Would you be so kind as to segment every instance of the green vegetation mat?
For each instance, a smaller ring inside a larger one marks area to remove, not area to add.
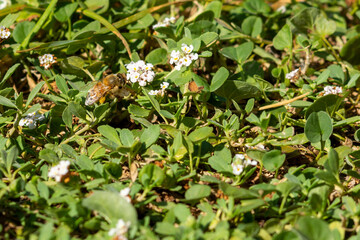
[[[88,0],[84,1],[0,0],[0,239],[100,239],[124,240],[128,239],[205,240],[261,240],[323,240],[360,239],[360,143],[360,94],[360,17],[359,0],[316,0],[310,1],[278,0],[211,1],[195,0],[164,1],[150,0]]]

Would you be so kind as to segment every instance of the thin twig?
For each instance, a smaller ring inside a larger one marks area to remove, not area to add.
[[[299,96],[289,100],[285,100],[277,103],[265,106],[259,108],[260,111],[263,110],[274,108],[286,105],[295,101],[303,98],[307,96],[313,92],[309,92],[304,94],[303,94]]]

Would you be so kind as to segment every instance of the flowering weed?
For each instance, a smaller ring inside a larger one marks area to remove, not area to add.
[[[276,1],[256,0],[234,1],[170,1],[161,3],[157,1],[34,1],[19,2],[0,1],[0,239],[184,239],[359,239],[360,156],[359,65],[359,3],[355,1]]]

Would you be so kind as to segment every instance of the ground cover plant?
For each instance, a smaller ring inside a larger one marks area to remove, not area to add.
[[[311,1],[275,1],[255,0],[233,1],[152,1],[132,0],[34,1],[0,2],[0,217],[0,239],[7,239],[241,239],[359,239],[360,155],[359,111],[360,15],[358,1],[315,0]]]

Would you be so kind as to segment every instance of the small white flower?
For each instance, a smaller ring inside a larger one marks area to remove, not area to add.
[[[39,58],[40,66],[44,66],[45,69],[51,68],[52,64],[56,63],[56,57],[55,57],[51,54],[45,54],[41,56],[39,56]]]
[[[143,87],[146,86],[146,81],[139,81],[139,85]]]
[[[125,236],[126,232],[127,233],[131,223],[129,222],[125,222],[124,220],[120,219],[119,219],[117,223],[115,228],[111,228],[108,233],[109,236],[113,236],[121,239],[128,239]]]
[[[65,160],[61,160],[58,165],[52,167],[49,172],[48,175],[49,178],[54,178],[57,182],[61,182],[62,177],[66,175],[69,171],[70,161]]]
[[[126,65],[125,65],[127,69],[127,79],[134,83],[138,82],[140,86],[146,86],[148,82],[149,83],[152,82],[155,76],[155,74],[153,70],[152,72],[153,65],[149,63],[145,63],[144,61],[140,60],[136,62],[132,62]]]
[[[244,165],[246,166],[251,165],[256,166],[257,165],[257,161],[249,159],[247,159],[244,161]]]
[[[298,76],[300,69],[296,69],[294,70],[289,73],[287,73],[285,77],[290,80],[294,80],[294,78],[296,78]]]
[[[160,84],[160,87],[163,91],[164,90],[169,87],[169,83],[168,82],[164,82]]]
[[[1,40],[0,41],[2,41],[9,38],[11,34],[9,29],[3,26],[0,26],[0,36]]]
[[[175,70],[180,70],[182,66],[186,66],[186,67],[190,66],[192,62],[198,59],[198,54],[196,53],[192,53],[193,49],[194,49],[193,45],[189,45],[183,44],[182,43],[181,52],[179,51],[173,50],[170,55],[170,64],[175,64]]]
[[[245,155],[243,154],[237,154],[233,157],[235,157],[235,159],[239,159],[244,160],[245,159]]]
[[[24,126],[28,124],[27,121],[28,123],[27,119],[23,118],[19,121],[19,126],[23,127]]]
[[[166,17],[163,21],[159,21],[158,23],[153,25],[153,29],[155,29],[159,27],[167,27],[174,23],[176,19],[174,18],[176,17],[169,17],[171,18]]]
[[[19,124],[19,126],[23,127],[25,126],[29,128],[30,129],[35,129],[38,121],[43,121],[45,119],[44,115],[41,114],[36,111],[36,112],[31,113],[27,114],[25,118],[20,119]]]
[[[243,171],[243,167],[244,169],[243,165],[239,164],[232,163],[231,165],[233,169],[233,174],[236,175],[240,175]]]
[[[147,63],[145,66],[145,70],[150,71],[148,70],[152,70],[153,66],[151,63]]]
[[[149,95],[156,95],[160,92],[157,90],[150,90],[149,93]]]
[[[189,45],[183,44],[182,45],[181,50],[184,52],[189,54],[190,53],[193,51],[193,45],[187,46]]]
[[[130,190],[129,186],[128,188],[127,186],[126,188],[122,189],[119,194],[121,195],[119,196],[121,196],[127,200],[127,202],[131,203],[129,202],[131,202],[131,197],[129,196]]]
[[[246,154],[236,154],[234,157],[234,159],[232,165],[231,165],[233,169],[233,174],[235,175],[239,175],[243,172],[246,167],[252,165],[252,166],[256,166],[257,165],[257,161],[249,159]]]
[[[193,61],[198,59],[198,54],[197,53],[193,53],[189,55],[190,59],[193,60]]]
[[[27,127],[30,129],[35,129],[36,127],[36,121],[33,119],[28,119],[27,123]]]
[[[342,92],[342,87],[332,86],[325,86],[324,88],[323,95],[326,96],[324,95],[335,94],[333,95],[341,94]]]

